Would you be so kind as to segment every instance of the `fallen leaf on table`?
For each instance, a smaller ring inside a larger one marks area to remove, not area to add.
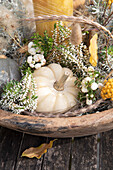
[[[58,139],[55,139],[51,141],[50,142],[49,144],[45,143],[42,144],[38,147],[32,147],[28,149],[27,149],[22,153],[22,157],[26,157],[31,158],[35,157],[39,159],[41,158],[41,156],[47,152],[47,149],[52,148],[53,144],[54,141]]]
[[[92,65],[93,66],[95,67],[97,64],[98,59],[97,50],[98,48],[97,43],[97,39],[98,37],[96,33],[91,39],[90,42],[89,51],[91,56],[90,57],[89,61]]]

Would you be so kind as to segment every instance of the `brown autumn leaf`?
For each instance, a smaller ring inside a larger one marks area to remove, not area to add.
[[[92,65],[93,66],[95,67],[97,64],[98,59],[97,50],[98,49],[97,42],[97,37],[98,39],[97,33],[95,34],[94,35],[91,39],[90,42],[89,51],[91,56],[90,57],[89,61]]]
[[[53,144],[54,141],[58,139],[55,139],[51,141],[50,142],[49,144],[45,143],[42,144],[38,147],[32,147],[28,149],[27,149],[22,153],[22,157],[25,157],[23,156],[30,158],[36,157],[36,158],[40,159],[42,155],[46,153],[47,151],[47,149],[52,148]]]

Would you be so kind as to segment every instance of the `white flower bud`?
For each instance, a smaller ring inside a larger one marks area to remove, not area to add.
[[[91,84],[91,88],[92,90],[96,90],[98,88],[98,84],[95,82]]]
[[[34,68],[34,64],[29,64],[31,68]]]
[[[87,70],[88,71],[92,71],[93,72],[94,71],[94,67],[90,66],[89,66]]]
[[[42,58],[41,63],[42,66],[46,64],[46,60],[44,58],[43,60]]]
[[[89,77],[87,77],[82,80],[82,85],[86,85],[84,84],[89,81],[89,83],[92,79]]]
[[[94,96],[94,94],[91,94],[90,97],[93,98]]]
[[[81,91],[84,93],[88,92],[88,89],[84,86],[83,85]]]
[[[34,55],[34,58],[35,62],[39,62],[40,60],[39,54],[35,54],[37,55]]]
[[[34,44],[35,43],[31,42],[28,44],[28,48],[31,48]]]
[[[36,49],[34,48],[28,48],[28,52],[32,55],[35,55],[36,53]]]
[[[92,100],[89,100],[87,97],[86,102],[87,103],[85,104],[90,105],[92,104]]]
[[[36,65],[35,63],[35,69],[37,69],[41,67],[41,63],[37,63]]]
[[[30,63],[28,64],[32,63],[32,56],[29,56],[27,59],[27,63]]]
[[[90,82],[92,79],[90,77],[86,77],[85,80]]]

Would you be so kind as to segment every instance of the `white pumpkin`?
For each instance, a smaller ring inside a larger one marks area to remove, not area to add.
[[[64,111],[76,105],[76,100],[78,92],[78,89],[75,87],[74,82],[76,79],[77,78],[73,77],[73,74],[71,70],[67,68],[63,68],[58,64],[53,63],[45,67],[42,67],[37,70],[34,71],[33,76],[35,79],[37,86],[36,92],[38,97],[38,101],[36,111],[41,112],[55,112]]]

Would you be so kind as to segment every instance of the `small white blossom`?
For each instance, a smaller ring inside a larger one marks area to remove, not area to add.
[[[29,56],[27,59],[27,63],[30,63],[28,64],[32,63],[32,56]]]
[[[90,81],[89,82],[92,80],[90,77],[87,77],[83,79],[82,82],[83,87],[84,86],[86,82]]]
[[[36,53],[36,49],[34,48],[28,48],[28,52],[32,55],[35,55]]]
[[[35,63],[35,69],[37,69],[41,67],[41,63],[37,63],[36,65]]]
[[[100,74],[96,74],[95,77],[98,77],[99,75]]]
[[[31,42],[28,44],[28,48],[30,49],[34,44],[35,43]]]
[[[92,100],[89,100],[87,97],[86,102],[87,103],[85,104],[90,105],[92,104]]]
[[[44,59],[42,59],[41,62],[41,66],[42,66],[46,64],[46,60]]]
[[[95,82],[91,84],[91,88],[92,90],[96,90],[98,88],[98,84]]]
[[[34,64],[29,64],[31,68],[34,68],[35,67]]]
[[[94,67],[90,66],[89,66],[87,70],[89,73],[89,71],[93,72],[94,71]]]
[[[93,98],[94,96],[94,94],[91,94],[90,97]]]
[[[84,93],[88,92],[88,89],[84,86],[83,85],[81,91]]]
[[[39,62],[40,60],[39,54],[35,54],[37,55],[34,55],[34,58],[35,62]]]

